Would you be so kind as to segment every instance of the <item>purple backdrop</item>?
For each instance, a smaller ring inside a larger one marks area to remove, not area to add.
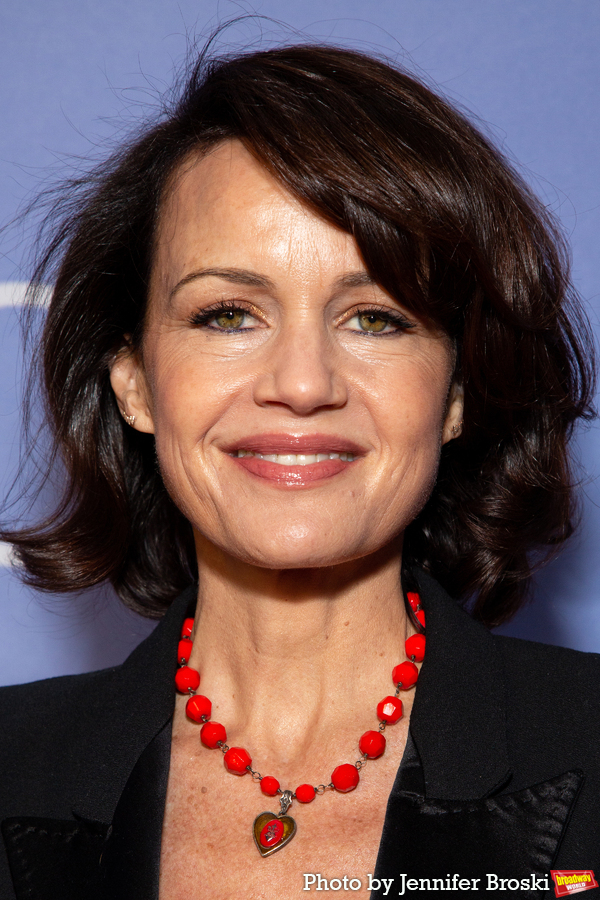
[[[504,0],[452,0],[384,0],[372,5],[344,0],[255,3],[177,0],[102,0],[32,0],[28,3],[4,0],[0,14],[3,42],[0,64],[2,128],[0,132],[0,222],[7,223],[24,200],[45,181],[67,173],[69,158],[93,155],[153,106],[157,92],[170,83],[173,66],[183,58],[189,34],[201,34],[225,19],[248,11],[284,21],[302,37],[324,39],[359,48],[381,50],[404,63],[481,121],[521,168],[546,203],[558,214],[572,242],[575,281],[588,305],[594,328],[599,329],[597,236],[600,232],[600,188],[598,181],[600,38],[600,5],[582,0],[532,0],[508,5]],[[20,584],[4,552],[0,559],[0,683],[13,683],[58,674],[88,670],[120,662],[153,625],[121,609],[108,591],[96,591],[79,599],[41,598]],[[599,456],[600,430],[595,425],[578,437],[577,453],[582,465],[582,531],[565,553],[538,576],[534,600],[504,632],[600,652]],[[4,232],[0,249],[0,462],[4,492],[16,473],[21,381],[17,304],[24,272],[20,265],[29,237],[13,228]],[[268,45],[291,32],[265,20],[233,26],[227,38],[231,43]]]

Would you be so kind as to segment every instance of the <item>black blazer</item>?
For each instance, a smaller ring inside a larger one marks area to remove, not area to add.
[[[406,897],[441,896],[426,879],[453,877],[479,880],[469,892],[448,891],[457,896],[554,896],[549,869],[593,869],[600,876],[600,656],[492,635],[462,611],[429,576],[419,574],[422,601],[426,611],[428,648],[411,715],[411,739],[390,796],[374,877],[395,879],[388,896],[398,896],[404,883]],[[193,608],[195,591],[191,587],[176,600],[156,629],[121,666],[94,673],[5,688],[0,691],[0,769],[2,782],[0,812],[6,854],[0,861],[0,900],[157,900],[161,829],[168,772],[176,647],[182,620]],[[528,879],[527,885],[506,884],[504,893],[488,889],[487,873],[506,879]],[[418,890],[411,890],[401,876],[417,879]]]

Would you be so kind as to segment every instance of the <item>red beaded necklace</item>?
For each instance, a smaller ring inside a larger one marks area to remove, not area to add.
[[[254,842],[262,856],[268,856],[285,846],[296,834],[296,822],[286,814],[293,801],[308,803],[328,789],[346,793],[355,789],[360,779],[359,772],[369,759],[377,759],[384,753],[386,741],[383,733],[387,725],[394,724],[403,717],[403,706],[399,696],[401,690],[408,690],[416,685],[419,673],[415,663],[423,661],[425,649],[425,616],[417,593],[407,592],[408,603],[422,631],[409,637],[405,643],[405,651],[409,660],[395,666],[391,677],[396,687],[395,696],[386,696],[377,706],[379,729],[365,732],[359,740],[360,759],[355,762],[338,765],[334,770],[329,783],[316,786],[301,783],[294,792],[281,789],[279,781],[272,776],[264,776],[252,768],[252,760],[247,750],[240,747],[228,747],[225,726],[210,720],[212,705],[207,697],[196,693],[200,683],[200,673],[188,665],[193,645],[191,637],[194,618],[185,618],[178,647],[179,667],[174,678],[179,693],[190,695],[186,705],[187,718],[202,724],[200,738],[205,747],[212,749],[220,748],[224,755],[224,763],[228,772],[240,776],[250,773],[253,779],[259,783],[263,793],[268,796],[280,795],[281,813],[264,812],[256,817],[253,827]]]

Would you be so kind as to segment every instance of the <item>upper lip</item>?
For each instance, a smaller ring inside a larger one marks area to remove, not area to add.
[[[231,453],[241,450],[246,450],[266,454],[277,454],[281,453],[296,454],[312,454],[328,452],[349,453],[357,456],[365,453],[365,448],[345,437],[318,433],[314,434],[300,435],[281,433],[271,434],[256,434],[243,437],[227,445],[226,452]]]

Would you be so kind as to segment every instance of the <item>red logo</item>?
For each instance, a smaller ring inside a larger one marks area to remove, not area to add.
[[[593,870],[551,870],[551,875],[555,885],[555,893],[556,897],[560,897],[567,896],[589,890],[599,886],[595,879]]]

